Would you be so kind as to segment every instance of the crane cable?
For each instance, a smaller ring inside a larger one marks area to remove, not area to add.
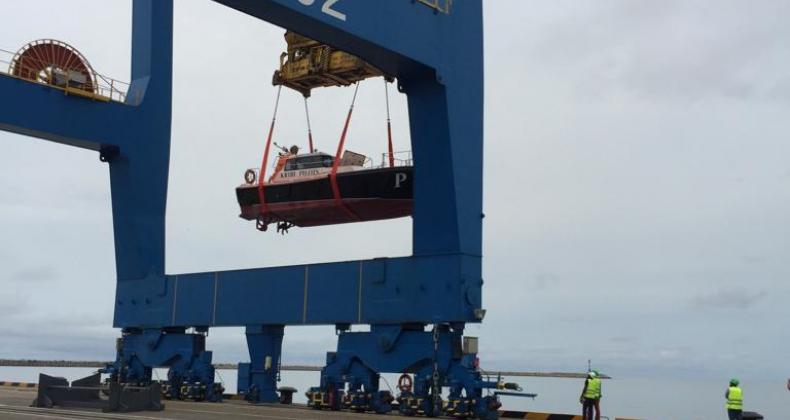
[[[359,221],[360,217],[344,204],[341,198],[339,187],[337,181],[337,171],[339,166],[341,154],[343,150],[346,137],[354,106],[356,100],[359,87],[359,81],[355,85],[354,95],[345,121],[343,130],[338,144],[330,176],[330,182],[336,206],[341,207],[348,215]]]
[[[308,108],[308,99],[305,95],[304,100],[304,106],[306,118],[308,134],[309,148],[309,152],[311,153],[315,152],[315,150],[313,144],[313,140],[311,126],[309,113]]]
[[[394,157],[391,125],[390,110],[388,90],[388,83],[385,77],[384,79],[385,97],[386,108],[386,112],[387,118],[386,117],[387,128],[388,144],[389,166],[394,168]]]
[[[264,188],[265,177],[271,143],[279,104],[282,85],[278,87],[276,98],[273,115],[271,122],[263,155],[262,162],[258,179],[258,191],[259,201],[261,208],[261,214],[265,216],[268,212],[268,205],[265,201]]]

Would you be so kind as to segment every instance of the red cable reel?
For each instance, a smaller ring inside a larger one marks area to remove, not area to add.
[[[50,39],[41,39],[29,43],[22,47],[14,56],[10,65],[9,72],[14,76],[51,85],[74,88],[95,94],[97,85],[96,74],[84,56],[72,46],[64,42]]]

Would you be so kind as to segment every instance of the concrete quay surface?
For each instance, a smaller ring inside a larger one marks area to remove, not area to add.
[[[310,409],[304,406],[251,405],[242,401],[226,401],[222,403],[204,403],[177,401],[164,401],[165,410],[159,412],[147,411],[131,413],[103,413],[97,410],[86,410],[70,408],[66,409],[55,408],[51,409],[28,407],[36,396],[35,390],[19,388],[0,388],[0,420],[53,420],[76,419],[111,420],[180,420],[184,419],[197,420],[231,419],[250,420],[320,420],[367,419],[382,418],[381,415],[346,412],[319,411]],[[395,418],[396,414],[386,418]]]

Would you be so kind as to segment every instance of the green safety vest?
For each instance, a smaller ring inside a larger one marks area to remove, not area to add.
[[[742,410],[743,404],[743,394],[741,388],[737,387],[731,386],[728,391],[728,395],[726,407],[729,410]]]
[[[598,378],[590,378],[586,380],[586,389],[583,396],[584,398],[593,399],[600,399],[602,395],[601,392],[601,380]]]

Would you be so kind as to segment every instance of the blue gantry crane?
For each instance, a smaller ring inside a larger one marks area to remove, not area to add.
[[[216,2],[354,54],[397,79],[399,90],[407,95],[414,165],[413,256],[405,257],[188,274],[165,274],[165,218],[171,129],[173,5],[172,0],[133,0],[132,81],[124,102],[90,100],[0,74],[0,95],[14,100],[0,102],[0,129],[95,151],[110,170],[117,279],[114,326],[121,329],[116,361],[105,369],[116,381],[142,383],[151,380],[152,367],[169,367],[169,387],[213,401],[222,397],[204,340],[209,327],[245,326],[251,362],[239,364],[239,389],[253,402],[276,402],[280,355],[285,325],[333,325],[338,333],[337,351],[328,352],[319,385],[308,392],[311,403],[320,408],[389,412],[393,395],[379,389],[379,374],[386,372],[413,374],[398,396],[403,413],[496,418],[499,401],[485,390],[497,387],[496,381],[487,381],[479,374],[476,339],[463,336],[465,324],[481,322],[485,313],[481,303],[483,111],[483,37],[481,0],[220,0]],[[369,332],[350,331],[353,324],[371,325]],[[443,403],[441,389],[450,389]]]

